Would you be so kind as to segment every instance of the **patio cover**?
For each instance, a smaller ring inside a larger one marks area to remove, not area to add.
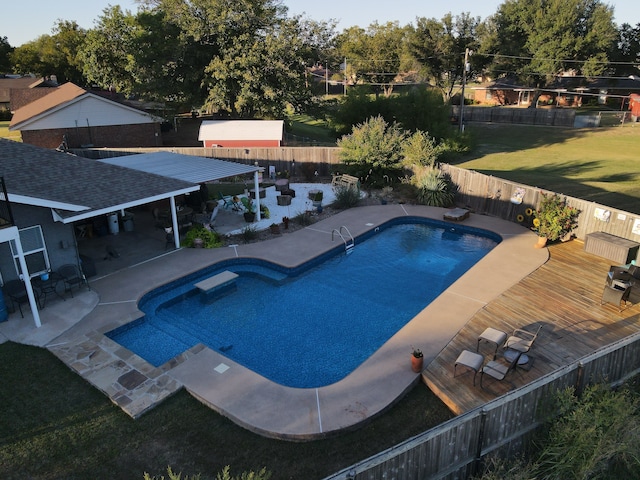
[[[128,155],[100,160],[100,162],[115,166],[127,168],[168,178],[199,184],[250,173],[254,174],[254,188],[257,193],[259,189],[259,173],[265,169],[257,165],[250,165],[197,156],[185,155],[162,151],[152,153]],[[257,221],[261,219],[259,195],[256,195]],[[173,214],[175,227],[175,210]]]
[[[128,155],[100,160],[100,162],[132,169],[197,184],[214,181],[236,176],[262,171],[263,167],[203,157],[178,154],[170,152],[156,152],[154,153]]]

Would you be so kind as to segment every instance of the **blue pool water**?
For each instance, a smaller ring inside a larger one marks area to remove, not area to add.
[[[396,222],[358,239],[351,254],[345,255],[343,246],[307,265],[291,270],[256,260],[236,260],[223,262],[150,292],[139,302],[145,318],[106,334],[112,339],[158,366],[200,342],[260,374],[283,385],[304,388],[324,386],[344,378],[379,348],[392,336],[499,242],[499,237],[484,231],[413,218],[410,225]],[[239,274],[234,286],[211,300],[193,287],[194,283],[226,270]]]

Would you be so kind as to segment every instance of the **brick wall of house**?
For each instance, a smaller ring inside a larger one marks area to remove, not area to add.
[[[156,147],[162,145],[162,138],[159,124],[147,124],[121,125],[98,127],[71,128],[25,131],[21,132],[23,142],[47,148],[58,148],[66,137],[67,148],[78,148],[90,145],[97,148],[104,147]]]

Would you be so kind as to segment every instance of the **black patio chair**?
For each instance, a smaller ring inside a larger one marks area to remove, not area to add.
[[[22,280],[16,279],[5,282],[3,290],[11,302],[11,309],[15,312],[16,304],[20,312],[22,319],[24,316],[21,306],[29,303],[29,300],[25,284]],[[36,289],[34,289],[34,295],[36,295],[36,299],[39,303],[38,293]]]
[[[91,290],[89,283],[85,276],[76,265],[70,264],[65,264],[58,268],[57,272],[61,277],[65,288],[65,292],[69,291],[73,298],[73,292],[72,290],[74,286],[78,286],[78,290],[84,284],[88,290]]]

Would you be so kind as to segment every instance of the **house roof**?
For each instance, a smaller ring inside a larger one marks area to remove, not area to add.
[[[34,77],[0,77],[0,103],[10,103],[10,91],[13,89],[26,89],[42,81],[42,79],[38,79]]]
[[[14,114],[10,123],[11,128],[36,116],[48,111],[84,94],[88,92],[72,83],[67,83],[52,92],[39,99],[32,102],[18,109]]]
[[[144,154],[129,155],[99,160],[101,162],[164,176],[193,183],[203,183],[255,172],[264,169],[261,167],[209,158],[177,154],[169,152],[157,152]]]
[[[284,120],[204,120],[200,127],[198,141],[210,140],[282,140],[284,132]]]
[[[55,219],[67,223],[109,213],[177,195],[199,190],[199,186],[185,181],[113,165],[69,154],[4,139],[0,139],[0,176],[4,177],[9,199],[12,202],[53,209]]]
[[[114,108],[145,117],[145,123],[158,121],[153,116],[135,108],[87,91],[72,83],[68,82],[45,96],[23,106],[15,112],[10,123],[9,130],[20,130],[30,126],[42,119],[75,105],[78,111],[69,113],[65,118],[55,122],[59,128],[78,127],[77,120],[83,120],[81,126],[86,126],[84,121],[89,122],[93,126],[97,126],[96,122],[100,119],[107,120],[111,117],[107,113],[107,109]],[[81,106],[78,102],[84,102]]]

